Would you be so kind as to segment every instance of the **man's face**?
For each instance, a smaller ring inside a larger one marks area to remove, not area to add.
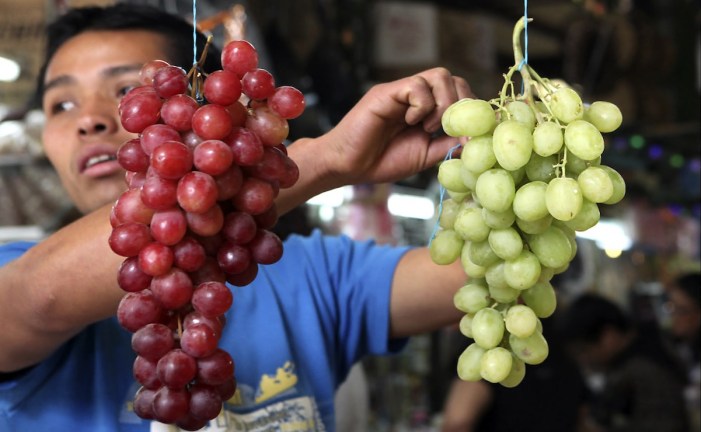
[[[126,92],[139,85],[139,72],[142,65],[148,61],[156,59],[167,59],[164,51],[165,39],[161,36],[149,31],[89,31],[69,39],[55,54],[48,66],[44,80],[46,90],[43,97],[43,107],[46,117],[43,139],[44,148],[47,156],[57,171],[64,187],[79,210],[85,213],[94,210],[107,203],[114,202],[125,189],[124,171],[116,161],[116,151],[122,143],[135,136],[122,128],[118,112],[118,104]]]
[[[669,304],[671,315],[671,330],[674,335],[682,339],[692,340],[698,333],[701,326],[701,311],[695,301],[680,288],[675,287],[669,291]]]

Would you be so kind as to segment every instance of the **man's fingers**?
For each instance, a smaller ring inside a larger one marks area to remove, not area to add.
[[[468,84],[464,79],[453,76],[447,69],[440,67],[422,72],[413,77],[411,91],[409,95],[409,107],[407,111],[405,120],[412,125],[422,122],[423,128],[428,132],[434,132],[440,129],[442,114],[450,105],[461,98],[466,97],[472,94]]]

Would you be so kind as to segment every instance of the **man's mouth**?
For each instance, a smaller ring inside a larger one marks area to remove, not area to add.
[[[84,170],[86,170],[92,167],[101,163],[113,161],[117,161],[116,155],[110,154],[100,154],[102,155],[97,155],[89,158],[85,163]]]
[[[116,154],[112,152],[102,152],[91,156],[85,159],[82,166],[81,174],[93,178],[101,178],[106,176],[110,176],[121,171],[121,167],[118,162]]]

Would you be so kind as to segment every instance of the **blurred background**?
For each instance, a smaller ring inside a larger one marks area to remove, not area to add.
[[[476,95],[487,100],[496,97],[503,84],[503,75],[514,62],[511,41],[512,26],[526,12],[533,20],[528,27],[528,63],[543,77],[564,80],[581,94],[586,103],[604,99],[619,105],[625,121],[620,129],[605,136],[607,146],[601,161],[619,171],[627,183],[627,195],[619,205],[603,206],[601,223],[578,236],[579,253],[572,266],[555,281],[562,308],[581,293],[599,293],[629,313],[634,321],[653,321],[663,332],[671,326],[668,288],[677,276],[700,268],[701,168],[700,106],[701,74],[700,2],[691,0],[474,0],[470,1],[294,0],[239,1],[197,0],[195,20],[221,44],[232,37],[246,37],[261,51],[261,66],[271,71],[279,84],[294,85],[306,94],[306,113],[290,122],[290,139],[321,134],[333,126],[367,88],[378,82],[395,79],[435,66],[443,66],[467,79]],[[76,215],[41,149],[42,114],[30,105],[43,53],[44,25],[70,6],[115,3],[108,0],[0,0],[0,242],[18,239],[39,239]],[[439,190],[434,169],[393,184],[351,186],[320,195],[283,219],[279,229],[284,234],[315,229],[396,244],[425,245],[436,225]],[[404,353],[392,358],[370,359],[362,365],[361,392],[365,407],[362,430],[437,430],[454,372],[456,355],[464,346],[464,337],[451,328],[413,339]],[[130,0],[155,5],[193,20],[192,0]],[[691,405],[698,402],[698,381],[686,396]],[[587,384],[595,390],[597,375],[584,370]]]

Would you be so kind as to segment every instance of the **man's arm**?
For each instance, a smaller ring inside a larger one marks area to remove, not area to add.
[[[292,188],[282,190],[276,202],[279,212],[283,213],[324,191],[347,184],[394,181],[426,169],[441,160],[455,141],[450,137],[433,138],[432,134],[440,128],[440,115],[451,103],[471,93],[465,80],[454,77],[445,69],[436,68],[411,77],[373,87],[335,128],[319,138],[299,140],[289,147],[289,155],[299,166],[300,178]],[[0,268],[0,347],[0,372],[16,371],[41,361],[89,324],[114,315],[123,293],[116,281],[117,269],[124,259],[111,251],[107,241],[112,229],[109,223],[109,204],[53,234],[20,258]],[[407,292],[418,291],[407,285]]]
[[[112,253],[107,241],[111,231],[109,220],[110,205],[100,209],[61,229],[31,249],[21,257],[0,268],[0,326],[3,330],[0,334],[0,372],[9,372],[35,364],[43,359],[88,324],[115,314],[118,303],[124,293],[119,287],[116,279],[117,269],[124,258]]]
[[[449,265],[437,265],[431,260],[427,247],[410,250],[400,260],[396,269],[392,284],[391,299],[391,310],[390,337],[405,337],[438,329],[457,322],[465,314],[454,308],[453,297],[458,288],[464,285],[467,279],[459,260]]]

